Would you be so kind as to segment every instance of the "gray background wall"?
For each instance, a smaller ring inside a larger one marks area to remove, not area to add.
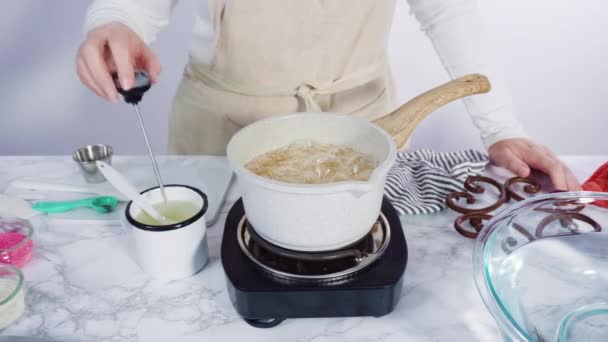
[[[482,15],[495,44],[500,50],[501,59],[524,125],[537,140],[550,146],[560,154],[608,154],[608,140],[605,136],[608,125],[604,100],[608,95],[608,84],[605,79],[608,74],[608,2],[601,0],[574,1],[558,0],[479,0]],[[76,147],[83,144],[102,142],[114,145],[117,154],[143,154],[145,150],[135,116],[127,105],[106,103],[89,92],[79,81],[75,73],[74,56],[83,36],[81,30],[83,15],[89,2],[80,0],[45,1],[35,0],[2,0],[0,7],[0,155],[26,155],[69,154]],[[173,16],[171,24],[160,36],[154,47],[163,65],[162,80],[147,95],[142,108],[154,148],[159,154],[166,151],[166,128],[170,104],[184,64],[197,0],[181,0]],[[417,22],[409,14],[406,2],[402,0],[398,6],[391,38],[390,56],[401,102],[446,81],[447,77],[428,39],[419,31]],[[413,135],[413,147],[449,150],[483,147],[462,103],[458,102],[444,107],[425,120]]]

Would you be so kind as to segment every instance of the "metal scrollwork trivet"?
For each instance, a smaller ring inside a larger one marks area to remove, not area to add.
[[[463,214],[476,213],[488,213],[502,206],[507,200],[507,193],[502,185],[493,179],[482,176],[469,176],[464,183],[464,188],[472,193],[464,192],[455,192],[448,195],[446,201],[447,206],[453,210]],[[477,201],[471,193],[478,194],[483,194],[486,189],[477,183],[484,183],[489,184],[496,188],[499,192],[498,199],[493,204],[483,208],[466,208],[458,205],[457,201],[462,198],[466,198],[468,204],[473,204]]]
[[[509,198],[511,198],[517,201],[521,201],[525,198],[518,194],[513,190],[512,191],[511,186],[517,183],[523,183],[527,184],[523,188],[524,192],[528,194],[534,194],[538,193],[541,189],[540,184],[535,180],[530,178],[514,177],[506,181],[504,186]]]
[[[454,192],[449,194],[446,199],[446,205],[451,209],[461,214],[454,222],[454,228],[460,234],[471,239],[475,239],[484,226],[484,222],[492,218],[491,212],[499,208],[510,200],[521,201],[525,198],[514,190],[513,186],[518,183],[525,184],[522,189],[525,194],[532,195],[539,193],[542,186],[535,180],[531,178],[514,177],[506,180],[503,185],[491,178],[483,176],[469,176],[464,183],[465,191]],[[567,200],[562,202],[552,204],[550,208],[540,207],[533,210],[550,214],[537,225],[534,237],[528,229],[517,223],[512,224],[515,230],[530,241],[541,238],[543,230],[551,223],[558,220],[562,226],[574,233],[578,233],[578,226],[575,221],[587,223],[596,231],[601,231],[601,226],[595,221],[589,217],[580,213],[586,205]],[[466,199],[466,204],[475,204],[477,200],[475,195],[484,194],[486,189],[480,184],[488,184],[497,189],[499,194],[497,200],[492,204],[482,208],[469,208],[461,206],[458,202],[462,199]],[[464,225],[467,221],[472,228],[467,229]],[[516,242],[511,240],[511,244]]]

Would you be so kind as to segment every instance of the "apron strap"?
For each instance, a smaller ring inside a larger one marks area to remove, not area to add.
[[[322,112],[321,107],[314,98],[317,95],[328,95],[352,89],[375,80],[383,76],[387,63],[378,63],[349,74],[334,81],[322,84],[316,84],[304,83],[292,89],[278,89],[264,88],[260,86],[249,86],[245,84],[233,82],[222,77],[217,73],[213,71],[209,65],[190,61],[187,66],[187,72],[192,75],[197,79],[204,82],[211,87],[238,94],[249,96],[261,96],[265,97],[278,96],[295,96],[302,100],[305,106],[305,112]]]
[[[316,94],[313,87],[307,84],[303,84],[296,88],[295,96],[301,99],[304,103],[306,112],[320,112],[322,111],[318,103],[314,100],[313,95]]]

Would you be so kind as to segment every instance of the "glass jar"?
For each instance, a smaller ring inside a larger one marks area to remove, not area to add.
[[[18,268],[22,268],[24,266],[32,259],[33,251],[33,229],[28,221],[20,219],[10,219],[4,218],[0,220],[0,263],[13,265]]]
[[[13,323],[22,316],[25,308],[24,283],[24,278],[22,272],[17,268],[10,265],[0,265],[0,331]]]

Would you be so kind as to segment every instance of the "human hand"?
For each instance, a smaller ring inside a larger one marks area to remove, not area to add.
[[[147,70],[153,83],[158,80],[161,68],[159,61],[154,53],[135,32],[122,23],[113,22],[98,27],[90,31],[77,52],[77,73],[82,83],[99,96],[113,102],[118,102],[118,94],[111,73],[117,72],[121,87],[126,90],[130,89],[133,85],[135,68]]]
[[[577,191],[582,189],[578,181],[571,171],[555,155],[550,149],[527,139],[518,138],[504,140],[497,142],[490,147],[488,152],[491,160],[495,162],[498,166],[505,167],[520,177],[528,177],[532,169],[536,169],[549,175],[556,190]]]

